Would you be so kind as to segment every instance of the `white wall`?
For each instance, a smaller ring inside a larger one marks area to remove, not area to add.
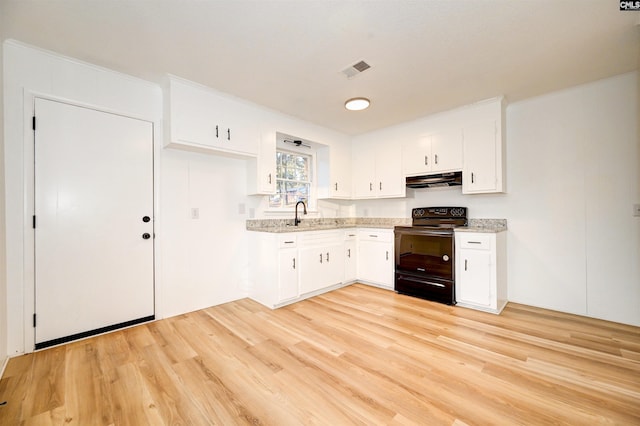
[[[5,237],[6,233],[5,220],[5,178],[4,155],[4,102],[0,102],[0,142],[0,375],[5,364],[7,351],[7,309],[8,309],[6,293],[6,242]],[[0,43],[0,100],[4,100],[3,67],[3,45]],[[0,40],[3,39],[2,27],[3,13],[4,6],[0,1]]]
[[[411,208],[420,206],[449,205],[468,206],[471,218],[508,218],[508,281],[510,301],[636,325],[640,325],[640,219],[632,216],[632,205],[640,202],[640,160],[638,130],[638,73],[630,73],[508,105],[506,117],[507,184],[508,194],[462,196],[459,188],[451,188],[408,191],[408,198],[403,200],[358,201],[356,211],[357,216],[408,217]]]
[[[245,296],[248,277],[248,265],[246,231],[246,161],[237,159],[165,149],[162,153],[163,171],[160,184],[162,201],[160,216],[163,222],[161,233],[163,290],[160,296],[163,316],[171,316],[238,299]],[[191,219],[191,211],[195,207],[199,212],[199,219]]]

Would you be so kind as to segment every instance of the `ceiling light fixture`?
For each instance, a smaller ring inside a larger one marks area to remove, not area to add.
[[[346,101],[345,103],[345,107],[347,110],[356,111],[363,110],[369,107],[370,103],[370,100],[366,98],[360,97],[356,97],[358,98],[352,98]]]

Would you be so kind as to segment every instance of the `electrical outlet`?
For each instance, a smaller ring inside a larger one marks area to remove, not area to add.
[[[191,208],[191,218],[194,219],[199,219],[199,208]]]
[[[640,204],[634,204],[633,209],[633,216],[638,217],[640,217]]]

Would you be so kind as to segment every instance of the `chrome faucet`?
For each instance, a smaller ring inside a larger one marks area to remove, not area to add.
[[[304,201],[298,201],[295,206],[295,214],[294,225],[297,226],[301,221],[298,217],[298,205],[301,204],[303,205],[303,212],[305,216],[307,213],[306,205],[305,205]]]

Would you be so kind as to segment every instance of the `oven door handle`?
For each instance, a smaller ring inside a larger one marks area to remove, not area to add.
[[[444,229],[442,230],[433,228],[423,229],[418,229],[421,227],[415,227],[408,229],[399,229],[396,226],[395,231],[396,234],[405,235],[415,235],[453,238],[453,234],[452,230],[448,229]]]
[[[412,278],[411,277],[403,276],[398,277],[403,280],[417,283],[421,284],[425,284],[442,288],[446,287],[445,286],[444,284],[430,282]]]

